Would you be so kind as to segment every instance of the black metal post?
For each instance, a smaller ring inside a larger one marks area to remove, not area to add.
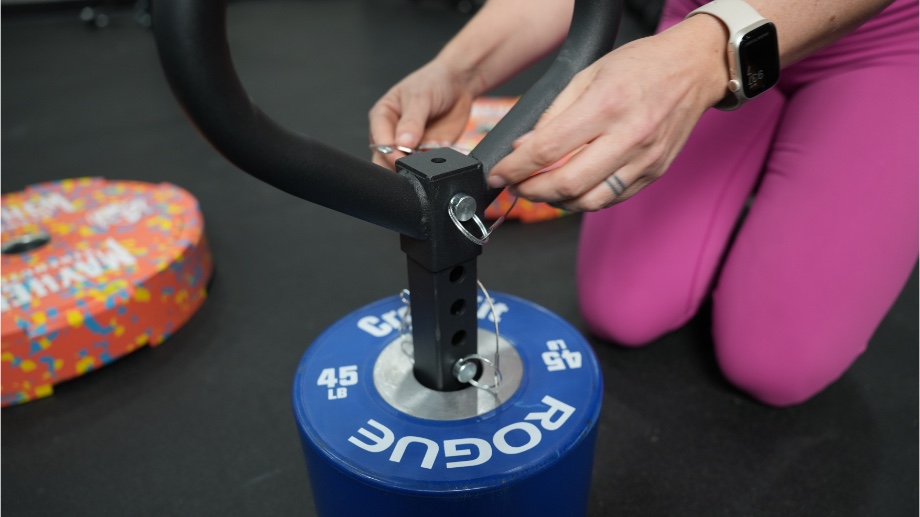
[[[413,331],[415,377],[425,386],[440,391],[452,391],[468,386],[455,378],[451,370],[458,360],[477,352],[477,273],[476,262],[482,247],[465,238],[447,214],[452,197],[465,194],[477,202],[478,215],[482,215],[485,190],[481,162],[450,149],[440,149],[406,157],[397,162],[398,169],[416,178],[424,192],[423,212],[430,225],[429,239],[421,240],[402,235],[401,248],[407,254],[408,274]]]

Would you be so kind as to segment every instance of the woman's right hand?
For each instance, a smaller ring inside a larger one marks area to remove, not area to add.
[[[422,145],[449,146],[459,137],[469,117],[472,102],[476,94],[476,76],[457,73],[438,60],[434,60],[409,75],[394,86],[378,100],[369,112],[371,144],[394,144],[414,149]],[[396,160],[406,155],[394,149],[390,154],[373,152],[373,162],[393,170]]]

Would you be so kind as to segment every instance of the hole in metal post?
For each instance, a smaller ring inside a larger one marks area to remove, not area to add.
[[[451,305],[450,310],[450,314],[457,316],[461,315],[465,312],[466,306],[466,302],[462,299],[458,299]]]
[[[452,345],[456,346],[460,346],[465,343],[466,337],[466,331],[460,330],[453,335],[451,339]]]
[[[457,283],[463,280],[465,273],[465,269],[461,266],[456,266],[449,274],[449,281],[452,283]]]

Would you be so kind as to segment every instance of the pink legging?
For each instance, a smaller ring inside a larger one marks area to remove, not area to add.
[[[712,332],[717,358],[724,375],[741,390],[770,405],[783,406],[807,400],[837,379],[859,356],[904,285],[918,258],[918,16],[917,1],[899,0],[842,40],[783,70],[779,86],[735,112],[708,111],[667,173],[632,199],[584,218],[579,251],[577,279],[582,312],[592,333],[625,346],[639,346],[681,326],[694,316],[703,300],[712,292]],[[679,22],[699,1],[667,0],[661,27]],[[750,210],[738,225],[746,205]]]

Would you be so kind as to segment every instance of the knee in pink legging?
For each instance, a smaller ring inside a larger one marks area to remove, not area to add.
[[[858,357],[904,285],[918,258],[918,190],[917,1],[896,0],[887,10],[844,39],[784,71],[779,86],[736,112],[707,112],[666,175],[628,201],[584,218],[578,260],[578,284],[581,308],[589,328],[600,337],[629,346],[642,345],[688,322],[711,291],[713,306],[712,330],[718,362],[729,381],[767,404],[788,405],[806,400],[838,378]],[[669,0],[663,24],[675,23],[692,7]],[[734,235],[739,216],[749,203],[749,210]]]

